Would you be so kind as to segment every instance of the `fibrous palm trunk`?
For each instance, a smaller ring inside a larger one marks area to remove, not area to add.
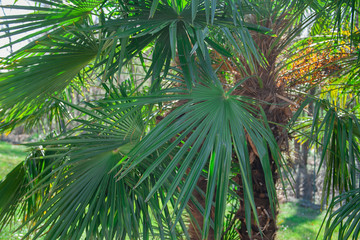
[[[245,214],[245,210],[243,202],[238,212],[238,216],[241,223],[241,227],[238,231],[241,239],[247,240],[262,239],[274,239],[277,230],[276,223],[276,216],[272,212],[265,184],[264,174],[262,169],[260,160],[257,157],[252,164],[252,180],[255,204],[259,221],[259,226],[256,222],[254,216],[252,216],[251,228],[252,232],[249,234],[246,227]],[[243,191],[242,187],[237,193],[243,198]],[[241,180],[239,176],[237,180],[239,184],[241,184]],[[274,181],[276,181],[276,177],[274,174]],[[274,209],[275,213],[276,214],[276,210]]]
[[[287,148],[288,135],[285,129],[280,126],[285,126],[291,117],[291,112],[283,83],[278,81],[278,73],[276,67],[278,57],[282,50],[280,41],[277,46],[273,44],[276,38],[255,33],[253,37],[263,54],[266,58],[267,62],[266,66],[256,65],[254,73],[248,67],[247,72],[240,72],[239,77],[243,78],[250,75],[256,75],[259,77],[250,79],[243,84],[235,94],[250,97],[259,101],[270,125],[270,128],[281,150]],[[241,205],[239,212],[241,223],[241,229],[239,229],[240,239],[275,239],[277,227],[276,226],[276,209],[272,209],[265,182],[265,177],[262,164],[256,151],[256,147],[248,140],[254,197],[259,222],[258,226],[253,215],[251,226],[252,231],[250,235],[246,228],[244,204]],[[263,25],[280,32],[287,22],[278,20],[276,24],[270,21],[262,23]],[[277,167],[274,161],[270,158],[270,163],[273,180],[275,184],[278,178]],[[240,197],[244,196],[241,188],[238,193]],[[241,62],[246,66],[246,59]],[[237,182],[241,183],[240,175]]]

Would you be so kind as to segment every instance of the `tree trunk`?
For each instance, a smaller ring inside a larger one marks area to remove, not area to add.
[[[303,188],[303,192],[302,199],[312,202],[312,177],[308,170],[308,161],[309,145],[308,141],[304,143],[302,147],[302,158],[301,167],[302,173],[303,179],[302,177]]]
[[[196,221],[196,222],[191,219],[190,220],[190,224],[188,229],[189,235],[191,240],[201,240],[202,235],[197,225],[198,224],[201,230],[204,222],[203,216],[196,205],[190,200],[188,203],[189,208],[191,213]],[[202,206],[204,209],[205,207],[205,196],[201,193],[195,189],[193,192],[193,195],[196,199]],[[201,175],[197,183],[197,187],[204,193],[206,193],[207,184],[207,180],[203,177]],[[214,232],[212,228],[210,226],[209,234],[207,239],[210,240],[216,239],[214,237]],[[214,216],[214,212],[212,208],[211,213],[211,217],[213,218]]]
[[[296,149],[295,151],[302,149],[301,150],[301,156],[297,164],[297,173],[296,177],[295,186],[296,198],[298,199],[302,199],[308,201],[312,201],[312,177],[311,172],[310,174],[307,168],[308,168],[308,155],[309,149],[308,142],[305,142],[301,147],[300,149]]]
[[[301,194],[301,186],[300,181],[301,177],[300,172],[300,165],[301,161],[300,150],[301,149],[300,142],[295,139],[294,142],[294,154],[295,168],[297,173],[295,183],[295,196],[296,198],[300,198]]]
[[[304,200],[311,202],[313,197],[313,188],[312,184],[313,180],[313,177],[311,173],[308,169],[308,163],[309,145],[309,141],[307,141],[301,146],[302,152],[301,156],[302,154],[301,160],[299,164],[299,169],[297,183],[298,184],[302,186],[302,194],[299,195],[298,198],[302,198]],[[313,102],[309,102],[309,115],[311,116],[313,113]],[[315,95],[317,89],[313,88],[310,91],[310,95]]]
[[[274,216],[272,212],[269,200],[265,183],[265,179],[263,170],[261,164],[260,159],[256,158],[251,165],[252,171],[252,181],[254,194],[254,198],[260,225],[260,229],[255,220],[254,216],[252,216],[251,229],[252,229],[251,238],[247,231],[245,219],[245,211],[244,204],[245,203],[241,202],[241,206],[239,210],[239,219],[241,222],[241,229],[237,229],[242,240],[273,239],[275,238],[276,230],[277,230],[276,223],[276,215]],[[275,171],[274,161],[272,162],[273,176],[273,180],[276,181],[277,177]],[[243,199],[243,189],[241,188],[238,192],[239,196]],[[237,181],[241,186],[241,177],[237,175]]]

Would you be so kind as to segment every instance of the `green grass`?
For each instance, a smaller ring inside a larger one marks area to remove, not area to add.
[[[25,151],[26,147],[19,145],[14,145],[4,142],[0,142],[0,180],[4,178],[14,167],[26,158],[27,154]],[[0,240],[10,240],[21,239],[25,234],[27,230],[23,229],[15,233],[13,232],[16,228],[20,226],[20,220],[19,220],[11,226],[8,226],[1,230],[0,235]]]
[[[281,203],[279,213],[277,220],[278,227],[277,240],[314,240],[319,230],[324,217],[326,213],[325,211],[316,210],[311,208],[302,207],[299,203],[295,202],[289,202],[282,205]],[[338,231],[336,231],[332,239],[336,240]],[[319,236],[319,240],[323,239],[323,230]]]
[[[302,207],[299,203],[289,202],[290,203],[281,204],[278,217],[278,229],[277,240],[314,240],[321,225],[325,212],[322,212],[309,208]],[[25,147],[18,145],[12,145],[4,142],[0,142],[0,179],[4,178],[8,172],[9,172],[26,157]],[[7,227],[0,232],[0,240],[11,240],[20,239],[26,232],[26,228],[16,233],[12,233],[20,225],[20,221],[9,227]],[[323,239],[321,234],[319,239]],[[337,239],[335,235],[333,239]]]
[[[24,160],[27,155],[25,151],[26,149],[27,148],[21,145],[12,145],[8,143],[4,142],[0,142],[0,179],[4,178],[8,172],[9,173],[17,164]]]

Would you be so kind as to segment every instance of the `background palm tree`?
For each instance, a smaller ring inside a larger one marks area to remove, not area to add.
[[[28,144],[35,147],[33,153],[0,183],[0,215],[2,225],[9,223],[19,208],[24,218],[24,225],[30,224],[29,233],[37,237],[45,233],[47,238],[78,238],[85,234],[87,238],[163,238],[219,239],[234,236],[244,239],[274,238],[276,231],[275,219],[277,202],[275,184],[278,177],[286,178],[286,164],[280,153],[289,137],[286,126],[292,115],[290,107],[296,99],[289,95],[288,82],[279,78],[282,67],[288,64],[281,56],[295,41],[303,29],[311,26],[316,35],[323,26],[336,26],[341,30],[343,21],[352,23],[350,47],[357,47],[354,19],[357,14],[357,1],[329,2],[325,4],[319,1],[159,1],[36,1],[34,6],[2,6],[29,10],[28,14],[3,17],[3,24],[11,26],[0,37],[5,38],[22,33],[29,34],[11,42],[15,44],[31,39],[31,43],[2,60],[3,71],[0,76],[0,102],[1,130],[6,131],[24,123],[30,124],[49,113],[49,102],[54,101],[66,107],[57,112],[59,120],[69,118],[64,109],[75,109],[77,114],[65,131],[40,143]],[[90,82],[103,87],[103,95],[80,104],[63,97],[65,92],[85,87]],[[336,142],[343,138],[331,134],[334,117],[328,117],[315,129],[318,119],[315,115],[309,136],[324,136],[322,151],[335,152],[327,145],[330,134]],[[348,138],[349,157],[355,162],[357,150],[357,136],[352,121],[341,124]],[[333,160],[345,165],[343,170],[354,169],[347,176],[355,176],[354,162],[342,161],[344,155],[330,154]],[[122,73],[128,65],[133,73],[137,69],[143,73],[143,77]],[[289,123],[293,123],[310,100],[305,100]],[[333,190],[339,189],[348,177],[337,180]],[[324,107],[320,103],[314,109],[337,109]],[[334,21],[323,21],[330,16],[337,16]],[[357,185],[351,184],[344,191],[353,189]],[[354,70],[336,72],[346,75]],[[317,134],[326,126],[325,135]],[[345,148],[339,148],[338,152],[345,154]],[[326,179],[337,179],[335,173]],[[329,169],[335,169],[335,165],[329,164]],[[334,116],[340,113],[327,111]],[[352,69],[351,61],[346,64]]]

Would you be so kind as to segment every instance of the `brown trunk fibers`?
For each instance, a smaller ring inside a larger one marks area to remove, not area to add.
[[[240,236],[242,240],[273,239],[275,238],[276,230],[277,230],[276,223],[276,217],[272,213],[269,200],[267,193],[265,182],[264,175],[259,158],[256,158],[251,165],[252,171],[252,178],[254,198],[261,231],[260,233],[259,228],[255,220],[254,216],[252,216],[251,228],[252,230],[250,238],[246,228],[245,215],[245,211],[243,201],[238,212],[238,217],[241,222],[241,227],[238,231]],[[243,200],[243,190],[244,189],[240,188],[237,193]],[[237,183],[241,186],[241,177],[237,175]],[[274,182],[276,178],[274,175]]]
[[[188,229],[188,230],[190,237],[191,240],[201,240],[201,233],[198,228],[196,224],[197,223],[201,228],[203,225],[203,216],[198,209],[195,204],[191,201],[189,201],[188,205],[193,216],[196,221],[196,222],[192,221],[192,219]],[[203,191],[205,194],[207,186],[207,179],[201,176],[200,177],[197,183],[197,187]],[[205,207],[205,196],[196,190],[194,190],[193,195],[196,199],[198,202],[202,204],[202,207]],[[214,239],[214,232],[212,228],[210,227],[208,238],[210,240]],[[211,217],[213,218],[214,217],[214,213],[213,208],[211,212]]]

